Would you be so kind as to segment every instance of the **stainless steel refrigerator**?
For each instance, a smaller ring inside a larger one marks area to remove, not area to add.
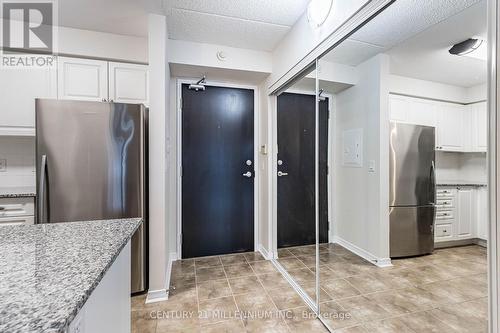
[[[132,293],[145,291],[147,286],[147,110],[143,105],[98,102],[36,99],[36,140],[37,212],[36,223],[51,223],[73,221],[143,217],[145,221],[132,238]]]
[[[435,172],[435,127],[419,126],[392,122],[390,126],[390,208],[390,256],[393,258],[419,255],[432,253],[434,245],[435,199],[436,195]]]

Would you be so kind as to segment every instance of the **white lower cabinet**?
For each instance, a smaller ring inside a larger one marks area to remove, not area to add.
[[[34,198],[29,197],[27,198],[0,198],[0,226],[19,225],[30,224],[34,224]]]
[[[445,186],[437,188],[435,231],[435,242],[452,241],[478,238],[486,240],[487,234],[487,187],[455,187]]]

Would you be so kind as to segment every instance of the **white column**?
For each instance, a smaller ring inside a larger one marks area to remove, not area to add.
[[[149,37],[148,41],[149,47],[150,93],[149,126],[149,288],[147,302],[161,301],[167,298],[167,286],[168,247],[166,208],[166,115],[168,108],[169,81],[170,77],[166,53],[168,39],[166,17],[161,15],[149,14]]]

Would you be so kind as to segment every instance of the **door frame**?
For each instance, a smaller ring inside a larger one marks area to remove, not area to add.
[[[260,183],[261,163],[259,151],[260,132],[259,95],[258,86],[207,80],[205,85],[217,87],[241,89],[248,89],[253,91],[254,95],[254,158],[253,156],[254,166],[254,251],[260,251],[259,247],[260,241],[259,237],[260,209]],[[176,159],[177,163],[176,168],[176,186],[177,200],[176,211],[177,228],[176,239],[177,259],[182,259],[182,153],[183,149],[182,138],[182,85],[197,82],[200,78],[176,78],[176,127],[177,131],[176,138],[178,143],[177,148]]]

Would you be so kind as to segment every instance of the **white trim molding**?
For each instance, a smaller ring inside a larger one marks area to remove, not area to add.
[[[365,250],[335,235],[332,242],[338,244],[366,260],[377,266],[382,268],[387,267],[392,267],[393,265],[390,258],[380,258]]]
[[[262,244],[259,244],[258,250],[266,260],[271,260],[272,258],[272,256],[270,254],[265,248]]]
[[[168,293],[167,289],[162,289],[160,290],[150,290],[148,291],[145,303],[147,304],[159,302],[168,300]]]

